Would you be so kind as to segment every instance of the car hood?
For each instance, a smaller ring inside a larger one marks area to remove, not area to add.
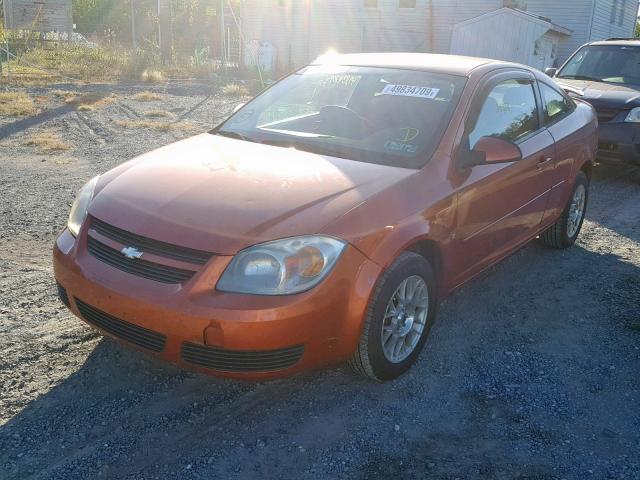
[[[206,134],[202,134],[143,155],[102,176],[89,211],[90,215],[130,232],[170,243],[221,254],[231,254],[256,243],[298,235],[319,233],[323,227],[378,192],[413,174],[415,170],[359,162],[283,148],[258,144]]]
[[[557,83],[568,91],[580,98],[590,103],[595,107],[629,109],[640,106],[640,86],[616,84],[602,82],[556,78]]]

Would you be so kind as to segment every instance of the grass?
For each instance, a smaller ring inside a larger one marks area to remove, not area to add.
[[[55,132],[49,131],[44,131],[42,132],[28,137],[24,143],[25,145],[37,147],[40,152],[45,153],[54,153],[69,150],[71,147],[62,140]]]
[[[118,99],[118,95],[102,92],[91,92],[83,94],[70,94],[62,97],[67,104],[74,106],[80,111],[92,111],[98,107],[103,106]]]
[[[162,95],[149,91],[143,91],[133,96],[133,99],[140,102],[145,102],[158,101],[163,99],[164,97]]]
[[[51,93],[54,97],[59,98],[66,102],[69,99],[74,97],[78,95],[78,93],[77,92],[65,90],[61,90],[57,89],[58,90],[52,90]]]
[[[34,48],[26,52],[18,59],[12,62],[18,66],[32,64],[50,72],[54,72],[74,79],[94,82],[111,81],[120,78],[126,71],[131,58],[126,51],[109,50],[98,48],[93,49],[75,45],[62,45],[55,49]]]
[[[114,123],[119,126],[129,129],[148,129],[162,132],[177,131],[185,133],[193,133],[201,130],[196,126],[189,122],[176,122],[164,121],[142,120],[116,120]]]
[[[85,112],[90,111],[94,111],[97,107],[105,105],[118,99],[118,95],[101,92],[91,92],[82,94],[77,92],[64,90],[53,90],[51,93],[54,97],[58,98],[70,105],[75,106],[77,110]]]
[[[13,117],[32,116],[38,113],[38,110],[30,96],[23,92],[8,92],[4,93],[0,93],[0,116],[9,116]]]
[[[222,87],[222,93],[226,95],[237,96],[249,96],[249,90],[244,86],[239,84],[231,83]]]
[[[0,84],[33,85],[47,85],[60,82],[99,83],[119,81],[126,79],[146,82],[151,84],[164,83],[167,78],[192,79],[205,79],[212,84],[220,85],[222,81],[222,70],[220,66],[208,61],[195,61],[193,57],[182,55],[167,64],[162,64],[159,54],[152,49],[132,50],[124,46],[113,45],[91,48],[79,45],[61,45],[54,49],[36,46],[19,55],[18,59],[12,59],[6,66],[10,67],[12,78],[7,77],[8,69],[3,69],[3,73],[0,77]],[[252,79],[258,78],[253,70],[238,69],[231,72],[239,78]],[[248,90],[254,90],[249,79],[247,84],[231,87],[232,94],[245,95]],[[229,72],[225,71],[225,79]]]
[[[164,110],[153,110],[145,112],[144,111],[144,116],[150,118],[173,118],[174,116],[172,113]]]

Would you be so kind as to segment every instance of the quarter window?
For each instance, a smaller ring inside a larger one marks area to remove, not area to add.
[[[563,117],[574,109],[573,103],[558,91],[545,83],[540,83],[541,93],[545,111],[545,121],[548,123],[555,121]]]
[[[472,149],[479,139],[486,136],[500,138],[515,142],[520,140],[527,135],[539,129],[538,111],[533,87],[531,81],[514,79],[501,82],[493,88],[484,102],[472,132],[469,135],[469,145]]]

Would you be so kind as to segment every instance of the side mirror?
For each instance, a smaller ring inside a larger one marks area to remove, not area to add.
[[[241,103],[239,104],[234,108],[233,113],[234,113],[238,112],[241,108],[245,106],[245,103]]]
[[[461,155],[460,162],[462,168],[469,168],[478,165],[485,165],[516,162],[522,159],[522,153],[519,147],[513,143],[503,139],[492,137],[481,137],[472,150],[468,150]]]
[[[556,68],[545,68],[544,73],[550,77],[554,77],[556,74],[558,69]]]

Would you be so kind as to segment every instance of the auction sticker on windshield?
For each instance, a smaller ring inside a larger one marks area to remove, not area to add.
[[[390,84],[385,86],[380,95],[390,95],[414,97],[432,99],[436,97],[440,90],[436,88],[416,86],[406,85],[400,85]]]

